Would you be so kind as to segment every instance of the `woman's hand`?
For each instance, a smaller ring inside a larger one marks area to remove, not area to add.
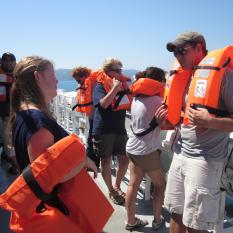
[[[166,117],[168,112],[167,108],[164,104],[162,105],[156,110],[155,115],[156,120],[159,125],[162,126],[164,125],[166,121]]]
[[[93,171],[94,173],[94,178],[96,178],[98,173],[98,170],[95,164],[91,159],[87,157],[86,162],[86,164],[84,166],[89,169]]]

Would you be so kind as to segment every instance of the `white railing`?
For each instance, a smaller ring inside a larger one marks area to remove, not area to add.
[[[89,123],[88,119],[85,114],[80,113],[75,110],[72,111],[72,107],[76,104],[76,92],[65,92],[62,90],[58,90],[58,94],[57,95],[53,100],[50,105],[50,108],[53,113],[54,116],[59,124],[69,133],[74,133],[78,135],[83,142],[85,145],[86,143],[89,127]]]
[[[88,132],[89,128],[89,122],[87,117],[83,114],[77,112],[76,110],[72,111],[72,107],[76,104],[76,92],[66,92],[62,90],[58,90],[58,95],[54,99],[50,105],[51,110],[58,123],[69,133],[74,133],[78,135],[85,145],[87,141]],[[219,211],[219,220],[214,229],[214,233],[228,233],[233,232],[233,225],[223,229],[224,223],[229,223],[233,222],[233,219],[228,218],[228,219],[224,218],[225,216],[225,200],[226,196],[233,201],[233,194],[226,194],[226,192],[221,192],[220,209],[215,211]],[[151,195],[150,190],[151,185],[150,178],[146,176],[146,180],[142,184],[140,188],[143,192],[146,200],[150,199]],[[166,147],[161,147],[162,151],[163,149],[162,161],[165,157],[166,161],[162,164],[167,163],[167,164],[171,162],[171,153],[168,151],[166,151]],[[163,130],[162,137],[164,139],[165,145],[168,138],[166,134]],[[130,121],[128,118],[126,122],[126,127],[130,125]],[[129,175],[129,172],[126,173],[126,179]],[[129,118],[131,114],[127,114]],[[230,137],[233,138],[233,133]],[[169,165],[168,167],[164,170],[168,170]]]

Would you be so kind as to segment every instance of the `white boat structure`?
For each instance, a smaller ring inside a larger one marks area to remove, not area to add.
[[[68,131],[66,132],[77,134],[82,140],[86,144],[89,126],[88,118],[84,115],[76,111],[72,111],[72,107],[76,104],[76,92],[67,92],[59,89],[57,96],[50,105],[50,108],[56,118],[58,123]],[[219,220],[214,229],[214,233],[233,233],[233,194],[222,190],[221,194],[220,207],[218,211],[219,213]],[[162,136],[163,140],[161,147],[163,155],[162,157],[164,166],[166,172],[169,168],[172,157],[172,153],[166,150],[166,143],[169,137],[170,132],[165,133],[165,131]],[[149,200],[151,197],[150,191],[151,189],[151,184],[150,180],[147,176],[145,180],[141,186],[141,191],[143,191],[145,200]],[[130,121],[129,117],[126,121],[126,128],[129,129]],[[233,134],[231,134],[232,142],[232,147],[233,143]],[[128,174],[126,174],[126,178],[128,178]]]

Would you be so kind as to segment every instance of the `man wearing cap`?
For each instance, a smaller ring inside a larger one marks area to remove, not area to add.
[[[180,122],[180,129],[181,135],[175,148],[172,164],[169,171],[165,196],[164,204],[171,214],[170,228],[170,232],[175,233],[186,232],[204,232],[213,228],[219,217],[218,215],[220,192],[220,181],[224,163],[227,153],[229,134],[233,129],[233,119],[229,117],[215,117],[209,114],[208,110],[204,108],[200,108],[194,109],[189,106],[187,110],[189,121],[187,126]],[[183,70],[190,70],[191,76],[183,96],[183,110],[185,108],[189,86],[193,76],[193,70],[207,54],[206,43],[203,35],[197,32],[184,32],[177,37],[174,41],[167,44],[167,50],[174,53],[174,55]],[[233,70],[226,68],[221,85],[219,97],[219,108],[230,113],[230,117],[233,112]],[[164,108],[160,110],[160,115],[168,110]]]
[[[3,54],[1,58],[0,77],[0,131],[0,143],[3,147],[2,154],[11,164],[11,166],[9,170],[8,170],[10,173],[17,174],[18,172],[16,160],[14,150],[9,144],[9,139],[6,131],[10,110],[10,89],[14,80],[13,75],[13,71],[16,64],[16,60],[15,56],[11,53],[8,52]]]

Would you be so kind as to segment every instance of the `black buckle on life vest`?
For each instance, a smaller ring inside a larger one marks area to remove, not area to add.
[[[169,72],[169,76],[171,76],[177,73],[177,70],[170,70]]]
[[[149,125],[149,128],[139,133],[135,133],[133,130],[132,125],[130,126],[132,131],[134,135],[139,136],[144,136],[146,135],[155,129],[158,125],[158,124],[155,117],[154,116]]]
[[[72,108],[72,111],[76,109],[76,107],[80,106],[78,107],[83,107],[91,105],[93,105],[93,102],[88,102],[90,103],[82,104],[78,104],[80,103],[75,104]]]
[[[50,193],[48,193],[44,192],[36,180],[33,174],[30,166],[27,166],[22,173],[22,175],[25,180],[25,181],[37,198],[41,200],[42,201],[36,208],[36,212],[39,213],[43,212],[47,209],[45,205],[45,204],[52,207],[56,208],[60,211],[65,215],[68,216],[69,214],[69,210],[63,201],[59,198],[58,194],[61,190],[61,185],[59,184],[55,186],[54,187],[52,192]]]
[[[210,114],[213,114],[217,116],[218,117],[230,117],[230,113],[226,111],[221,110],[216,108],[211,107],[200,104],[191,104],[190,107],[196,110],[198,109],[196,108],[203,108],[207,109]]]

